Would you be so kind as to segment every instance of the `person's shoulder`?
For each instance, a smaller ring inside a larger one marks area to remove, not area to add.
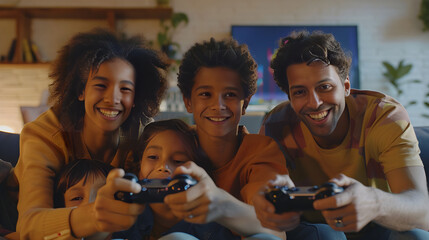
[[[282,102],[269,111],[264,118],[264,123],[272,123],[285,121],[286,117],[290,117],[291,114],[294,114],[290,111],[292,110],[289,101],[286,101]]]
[[[408,113],[405,109],[397,100],[390,96],[380,92],[365,90],[357,90],[353,89],[347,101],[348,106],[354,111],[358,113],[367,114],[369,113],[373,115],[373,117],[382,116],[387,113],[391,116],[399,117],[405,120],[409,121]]]
[[[270,144],[275,144],[275,143],[274,139],[268,136],[257,134],[245,134],[242,143],[243,146],[251,146],[252,148],[256,148],[265,147],[269,145]]]
[[[59,122],[58,118],[54,112],[52,108],[41,114],[38,118],[33,121],[26,124],[24,126],[21,132],[21,137],[25,137],[28,134],[32,134],[30,133],[42,135],[53,136],[57,134],[62,131],[62,127],[60,122]]]
[[[392,97],[381,92],[366,90],[362,90],[352,89],[350,96],[351,96],[352,101],[360,104],[369,105],[373,104],[374,105],[378,105],[382,107],[386,105],[398,106],[402,107],[402,106],[397,100]]]
[[[356,90],[352,92],[353,100],[350,102],[349,107],[351,111],[350,115],[351,119],[354,119],[355,123],[359,123],[360,129],[366,133],[368,139],[394,139],[408,129],[410,129],[411,123],[409,116],[405,108],[396,100],[390,96],[379,92],[371,91]],[[355,119],[363,119],[359,121]]]

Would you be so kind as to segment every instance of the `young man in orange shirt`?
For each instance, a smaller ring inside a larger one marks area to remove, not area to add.
[[[205,171],[194,164],[178,168],[175,173],[187,173],[199,180],[198,184],[185,192],[168,196],[165,200],[175,214],[190,222],[199,223],[204,223],[215,221],[243,236],[253,236],[259,233],[272,233],[282,235],[262,227],[257,219],[251,200],[258,189],[277,174],[287,174],[285,160],[275,141],[268,137],[254,134],[248,134],[244,127],[239,126],[240,116],[244,115],[251,97],[256,92],[257,66],[245,45],[239,45],[235,40],[223,41],[216,41],[212,39],[208,42],[195,44],[185,55],[179,70],[178,85],[182,92],[184,101],[188,112],[193,113],[195,124],[195,129],[201,149],[207,154],[209,161],[206,165]],[[267,234],[259,234],[256,239],[272,239],[276,237]]]

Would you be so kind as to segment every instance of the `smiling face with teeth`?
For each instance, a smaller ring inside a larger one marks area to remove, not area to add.
[[[184,101],[188,112],[193,114],[196,125],[199,138],[205,135],[211,137],[224,137],[228,136],[236,138],[238,131],[238,125],[241,117],[245,112],[250,96],[246,98],[241,83],[239,74],[235,71],[224,67],[212,67],[214,68],[201,67],[195,77],[193,86],[191,92],[191,98],[184,97]]]
[[[135,81],[134,68],[127,62],[121,59],[116,58],[100,64],[98,71],[91,71],[89,75],[83,92],[79,97],[79,101],[84,101],[85,109],[84,124],[84,128],[88,128],[93,130],[98,129],[105,132],[110,132],[118,130],[120,126],[123,124],[130,114],[134,103]]]
[[[291,65],[286,69],[289,86],[289,97],[292,107],[298,116],[309,129],[317,143],[323,147],[330,147],[340,144],[347,133],[349,122],[348,115],[346,109],[345,97],[349,95],[350,89],[350,83],[348,78],[343,81],[340,79],[335,66],[329,65],[318,61],[308,65],[305,63]]]

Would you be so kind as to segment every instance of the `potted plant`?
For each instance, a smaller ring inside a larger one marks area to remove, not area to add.
[[[383,74],[394,89],[396,93],[396,97],[398,98],[403,94],[403,90],[402,88],[404,84],[417,83],[421,83],[421,81],[417,79],[413,80],[403,80],[403,76],[408,75],[412,68],[412,64],[404,64],[404,60],[401,60],[396,68],[395,66],[394,66],[390,63],[386,61],[381,62],[385,68],[385,72]],[[413,100],[408,102],[405,106],[405,107],[417,104],[417,101]]]
[[[173,37],[177,29],[181,25],[187,25],[189,21],[188,16],[184,13],[178,12],[172,14],[171,18],[167,20],[161,20],[160,25],[161,25],[161,29],[157,36],[157,42],[161,49],[169,58],[174,59],[175,56],[178,50],[180,50],[180,44],[173,41]]]
[[[423,23],[424,24],[423,31],[425,31],[429,30],[429,0],[422,0],[420,7],[420,11],[418,17]]]
[[[156,1],[157,5],[157,6],[162,7],[168,7],[170,4],[170,0],[158,0]]]

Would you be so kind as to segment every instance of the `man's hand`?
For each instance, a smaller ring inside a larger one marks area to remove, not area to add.
[[[355,232],[359,231],[371,221],[378,216],[379,205],[376,194],[373,188],[365,186],[356,180],[348,177],[342,174],[337,177],[329,181],[336,183],[339,186],[345,187],[344,192],[325,199],[316,200],[313,205],[316,210],[321,210],[326,221],[334,230],[346,232]],[[342,221],[342,225],[337,223]]]
[[[265,195],[265,191],[268,187],[279,186],[283,186],[294,187],[294,184],[288,175],[277,175],[276,179],[268,182],[267,186],[261,188],[258,192],[253,198],[253,202],[255,209],[256,214],[261,223],[263,227],[269,228],[273,230],[280,231],[289,231],[295,228],[299,225],[301,212],[287,212],[279,214],[275,214],[275,208],[273,204],[266,200]]]
[[[168,205],[176,217],[183,219],[189,222],[202,224],[214,221],[223,216],[224,214],[222,203],[228,198],[228,194],[223,190],[217,187],[205,170],[198,166],[193,162],[189,161],[175,170],[174,175],[181,174],[187,174],[195,178],[198,182],[196,185],[183,192],[167,195],[164,200],[164,203]]]

